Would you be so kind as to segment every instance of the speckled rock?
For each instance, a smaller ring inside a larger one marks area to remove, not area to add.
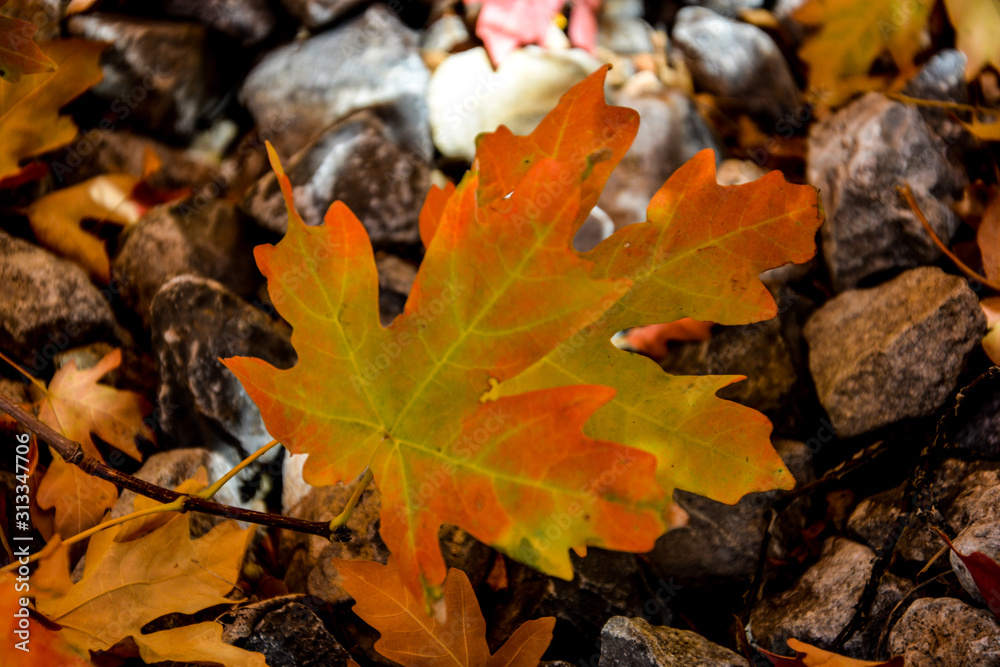
[[[165,282],[178,275],[193,274],[219,281],[238,294],[248,296],[254,292],[260,280],[252,254],[254,240],[247,230],[248,225],[236,206],[229,201],[215,200],[199,203],[195,200],[187,200],[176,204],[165,204],[149,210],[138,223],[125,231],[120,249],[112,264],[113,277],[121,284],[121,295],[146,323],[149,318],[149,310],[154,297]]]
[[[319,225],[333,201],[343,201],[364,224],[374,245],[411,244],[418,240],[418,215],[429,186],[429,157],[420,145],[413,145],[406,138],[394,135],[395,123],[383,122],[382,115],[396,115],[394,106],[361,111],[342,119],[284,165],[293,187],[296,207],[306,224]],[[247,193],[243,202],[244,209],[269,230],[282,234],[287,230],[287,214],[284,201],[275,175],[268,171]]]
[[[889,636],[888,646],[891,654],[903,656],[906,667],[1000,667],[1000,625],[989,611],[973,608],[961,601],[953,598],[922,598],[912,603],[906,613],[894,626]]]
[[[99,340],[111,334],[115,326],[115,319],[108,302],[114,296],[109,286],[104,294],[92,284],[84,270],[30,243],[11,236],[0,230],[0,284],[4,285],[0,298],[0,349],[12,354],[36,372],[44,373],[52,371],[52,360],[63,350]]]
[[[748,667],[747,661],[735,652],[713,643],[692,631],[650,625],[645,619],[614,616],[601,631],[601,648],[600,667]]]
[[[718,146],[710,130],[688,96],[676,91],[666,90],[653,94],[632,95],[624,93],[614,96],[613,104],[635,109],[640,114],[640,124],[636,138],[618,167],[613,171],[597,204],[612,218],[617,227],[645,220],[647,207],[653,195],[673,172],[702,149],[711,148],[720,154]]]
[[[113,45],[102,54],[103,80],[90,90],[107,101],[118,122],[138,122],[145,128],[189,138],[195,133],[198,123],[219,100],[214,88],[215,67],[209,51],[205,27],[199,24],[158,21],[100,13],[73,15],[67,22],[68,33],[93,41],[104,41]]]
[[[902,94],[916,98],[968,104],[968,90],[965,78],[965,69],[968,58],[963,52],[953,49],[943,49],[934,55],[906,85]],[[928,106],[916,106],[917,109],[927,123],[950,145],[957,144],[963,147],[968,141],[968,135],[961,125],[947,109]]]
[[[331,23],[340,17],[365,4],[370,4],[372,0],[280,0],[286,9],[304,25],[309,28],[316,28]]]
[[[266,600],[240,608],[223,616],[220,621],[224,624],[223,640],[238,647],[263,654],[269,667],[341,667],[349,664],[350,655],[327,630],[322,621],[304,601],[292,596],[286,596]]]
[[[685,7],[678,12],[672,34],[673,44],[683,53],[695,84],[699,89],[717,96],[721,106],[777,119],[796,108],[799,102],[798,89],[783,55],[769,35],[756,26],[731,20],[703,7]]]
[[[897,187],[909,183],[918,204],[937,235],[947,243],[958,227],[959,220],[950,207],[966,183],[965,173],[947,161],[945,143],[930,130],[917,109],[891,100],[878,93],[869,93],[824,121],[811,126],[808,144],[807,181],[819,189],[827,220],[821,229],[823,254],[835,288],[841,290],[853,287],[866,278],[885,271],[932,263],[938,258],[939,252],[915,215],[898,193]]]
[[[398,128],[397,133],[424,138],[427,154],[431,151],[427,123],[427,106],[425,100],[429,74],[419,54],[415,33],[404,26],[388,8],[380,5],[368,9],[362,15],[332,29],[271,51],[248,73],[239,96],[253,116],[263,136],[270,139],[282,157],[290,157],[339,119],[355,111],[377,104],[393,104],[404,111],[405,127]]]
[[[263,313],[213,281],[194,276],[180,276],[166,283],[154,300],[151,310],[152,348],[157,358],[160,375],[159,403],[162,428],[179,443],[235,452],[238,462],[272,440],[266,430],[257,408],[236,378],[218,359],[236,356],[248,356],[260,358],[280,368],[289,368],[296,360],[287,329],[280,328]],[[275,461],[280,449],[273,450],[256,462],[263,466]]]
[[[757,606],[751,614],[752,630],[761,647],[776,653],[788,655],[787,638],[792,637],[821,648],[829,646],[850,620],[872,570],[875,554],[867,546],[842,538],[830,538],[824,545],[820,559],[805,572],[791,589],[765,598]]]
[[[952,390],[968,354],[981,338],[986,324],[976,296],[963,279],[949,275],[934,267],[924,267],[908,271],[876,288],[847,291],[826,303],[806,323],[804,334],[810,349],[809,365],[820,400],[840,437],[851,437],[905,418],[930,414],[941,405]]]

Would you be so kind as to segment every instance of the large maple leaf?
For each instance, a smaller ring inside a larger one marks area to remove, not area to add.
[[[339,202],[330,207],[322,227],[306,227],[293,208],[291,186],[272,152],[272,161],[288,205],[290,226],[282,242],[255,250],[275,307],[292,325],[299,364],[285,371],[248,357],[225,361],[260,408],[269,432],[294,453],[309,453],[303,476],[314,486],[350,479],[370,465],[381,492],[381,535],[397,559],[404,584],[437,595],[446,570],[436,539],[441,523],[457,525],[506,554],[555,576],[572,578],[569,548],[582,552],[588,545],[635,552],[649,550],[670,521],[670,493],[678,486],[732,503],[749,491],[790,486],[793,481],[767,440],[771,425],[760,414],[716,398],[714,392],[738,378],[673,378],[647,359],[616,350],[609,340],[621,328],[693,317],[728,324],[772,317],[777,308],[757,276],[765,269],[810,257],[821,216],[814,188],[786,184],[777,173],[749,185],[724,188],[715,184],[713,156],[706,151],[680,170],[652,200],[649,222],[625,228],[586,255],[574,252],[571,240],[637,132],[637,113],[604,104],[604,68],[571,90],[530,137],[515,137],[505,127],[480,139],[476,166],[457,187],[431,193],[419,224],[427,251],[403,313],[386,329],[378,324],[376,272],[371,245],[360,222]]]

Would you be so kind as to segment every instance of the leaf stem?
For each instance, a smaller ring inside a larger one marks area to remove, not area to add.
[[[262,447],[241,462],[213,484],[202,491],[193,495],[206,500],[210,500],[218,491],[240,471],[257,459],[269,451],[278,444],[278,440],[274,439]]]
[[[979,274],[967,265],[952,252],[941,240],[930,225],[916,201],[909,184],[904,182],[904,184],[896,188],[915,214],[937,247],[961,270],[971,279],[978,281],[996,291],[1000,291],[1000,285],[984,276]]]
[[[331,532],[346,524],[349,520],[364,491],[373,478],[373,474],[370,467],[366,467],[360,479],[356,485],[343,511],[329,522],[329,528]]]
[[[4,394],[0,393],[0,409],[16,419],[22,426],[55,449],[66,462],[75,465],[88,474],[111,482],[119,487],[131,490],[139,494],[164,503],[169,503],[183,497],[181,493],[154,485],[110,467],[99,461],[86,455],[81,444],[71,440],[37,419]],[[350,539],[350,531],[342,526],[332,532],[327,521],[310,521],[223,505],[199,497],[187,496],[183,509],[272,527],[287,529],[306,534],[318,535],[332,541],[345,542]]]

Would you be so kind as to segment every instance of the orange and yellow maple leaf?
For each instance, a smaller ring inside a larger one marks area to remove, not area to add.
[[[903,657],[897,657],[885,662],[866,661],[847,657],[823,650],[790,637],[787,641],[788,645],[796,654],[795,658],[790,658],[773,654],[766,651],[761,651],[775,667],[903,667]]]
[[[257,247],[256,256],[276,308],[292,325],[299,364],[281,371],[258,359],[236,358],[225,361],[260,408],[269,432],[294,453],[308,453],[303,475],[310,484],[325,485],[352,478],[369,465],[381,492],[381,533],[408,589],[436,596],[447,572],[436,539],[441,523],[456,525],[510,556],[557,577],[572,578],[569,549],[583,553],[587,546],[637,552],[649,550],[671,520],[670,496],[678,486],[731,503],[751,491],[791,486],[792,478],[769,443],[770,423],[758,413],[714,397],[716,390],[740,378],[673,378],[651,361],[617,350],[609,340],[620,329],[693,317],[732,325],[774,316],[777,307],[757,276],[765,269],[810,258],[822,217],[814,188],[788,184],[776,173],[744,186],[718,187],[711,153],[703,152],[670,179],[651,202],[648,222],[623,229],[587,254],[576,253],[571,242],[636,133],[637,113],[604,103],[604,68],[571,90],[531,135],[517,138],[504,128],[480,138],[475,168],[456,187],[431,193],[419,226],[427,251],[404,311],[387,329],[378,325],[377,278],[371,245],[360,222],[339,201],[330,208],[322,227],[306,227],[294,209],[290,184],[272,150],[272,162],[289,209],[289,231],[278,245]]]
[[[37,30],[33,23],[7,16],[0,15],[0,78],[14,84],[18,83],[23,75],[56,71],[57,66],[38,46],[32,39]],[[0,7],[6,4],[6,0],[0,0]]]

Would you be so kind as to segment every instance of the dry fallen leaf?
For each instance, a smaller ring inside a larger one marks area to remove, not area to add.
[[[985,66],[991,65],[1000,70],[1000,3],[995,0],[943,0],[956,34],[956,48],[965,53],[968,58],[965,73],[968,80],[974,79]]]
[[[0,180],[16,175],[20,170],[19,161],[55,149],[71,141],[76,135],[78,129],[70,117],[59,115],[60,108],[103,79],[99,59],[105,44],[76,39],[51,42],[43,49],[59,68],[51,74],[38,74],[23,78],[15,84],[0,80],[0,147]]]
[[[88,219],[125,226],[138,222],[145,208],[129,197],[141,179],[125,174],[100,175],[73,186],[53,192],[33,202],[26,210],[32,230],[40,243],[54,252],[75,262],[87,270],[91,277],[104,285],[110,281],[110,263],[104,241],[82,229],[79,223]]]
[[[4,637],[0,645],[0,664],[12,667],[91,667],[89,652],[72,646],[59,633],[48,628],[36,618],[27,618],[27,628],[21,625],[22,614],[28,614],[27,607],[22,607],[20,602],[25,592],[15,589],[17,583],[14,573],[5,572],[0,575],[0,636]],[[26,632],[26,635],[17,635],[18,631]],[[22,645],[24,650],[17,646]]]
[[[106,511],[114,506],[118,498],[118,491],[114,484],[86,473],[76,466],[65,462],[58,453],[53,452],[53,460],[37,487],[37,500],[39,507],[45,510],[54,509],[54,530],[61,538],[66,539],[91,528],[101,522]]]
[[[394,560],[391,556],[386,566],[375,562],[335,560],[335,567],[342,576],[344,589],[355,599],[354,612],[378,631],[381,635],[374,647],[379,654],[404,665],[418,667],[536,667],[551,641],[555,618],[548,617],[525,622],[492,657],[486,639],[486,624],[473,590],[464,572],[456,568],[450,569],[444,583],[442,599],[437,603],[437,615],[428,616],[424,603],[404,586]]]
[[[164,615],[173,613],[192,614],[212,606],[233,603],[226,595],[234,588],[253,529],[241,530],[233,520],[220,524],[198,539],[190,539],[190,514],[179,514],[153,532],[128,542],[116,542],[116,529],[105,530],[90,538],[83,575],[77,584],[72,583],[65,554],[56,553],[40,562],[37,575],[50,583],[36,594],[36,607],[40,613],[62,626],[58,636],[77,650],[104,651],[130,636],[136,643],[141,657],[148,663],[171,661],[185,662],[195,660],[221,663],[233,667],[265,667],[263,656],[221,642],[222,625],[210,622],[147,634],[140,632],[144,625]],[[66,547],[61,545],[55,552],[65,552]]]
[[[23,75],[48,72],[54,72],[57,68],[56,64],[43,52],[33,40],[37,27],[31,22],[0,15],[0,78],[15,84],[19,82]],[[5,4],[7,0],[0,0],[0,8]]]

